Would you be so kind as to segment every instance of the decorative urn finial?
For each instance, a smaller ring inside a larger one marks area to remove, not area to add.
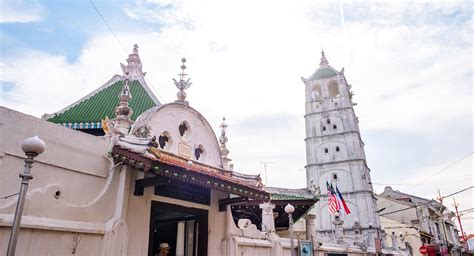
[[[321,50],[321,55],[320,66],[328,66],[329,64],[325,56],[325,54],[323,50]]]
[[[127,71],[121,93],[119,95],[119,103],[115,109],[115,117],[111,120],[106,117],[106,119],[102,120],[102,124],[105,136],[123,136],[129,133],[130,128],[134,122],[131,118],[133,111],[129,106],[129,102],[132,98],[129,85],[128,73]]]
[[[125,82],[121,92],[119,96],[120,101],[118,105],[115,110],[116,117],[117,116],[127,116],[129,119],[133,112],[131,108],[129,106],[129,101],[131,100],[132,96],[130,92],[129,84],[129,80],[125,78]]]
[[[219,138],[219,141],[220,145],[219,145],[221,157],[222,158],[223,168],[227,170],[231,170],[233,169],[233,165],[231,162],[230,164],[231,160],[232,159],[228,158],[229,151],[226,146],[226,144],[228,141],[228,139],[226,135],[226,129],[228,126],[229,125],[225,124],[225,117],[224,117],[221,125],[220,126],[221,130],[221,134]]]
[[[185,100],[187,95],[186,94],[184,90],[188,89],[191,85],[190,78],[186,79],[185,81],[187,74],[185,73],[186,65],[185,67],[186,58],[183,57],[181,60],[182,61],[181,70],[182,70],[180,74],[178,74],[179,78],[179,82],[175,79],[173,79],[175,85],[179,90],[178,94],[177,92],[177,98],[179,99],[174,102],[184,104],[189,106],[189,103]]]

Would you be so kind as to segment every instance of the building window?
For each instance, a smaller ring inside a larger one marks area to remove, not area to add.
[[[184,136],[188,130],[189,126],[187,123],[188,122],[183,122],[179,125],[178,129],[179,127],[179,133],[181,137],[185,137]]]
[[[165,135],[160,135],[158,139],[159,145],[160,148],[163,149],[165,148],[169,141],[169,137]]]
[[[336,173],[334,173],[332,178],[334,179],[332,180],[337,180],[338,178]]]
[[[196,160],[198,160],[202,157],[200,156],[203,156],[204,150],[202,146],[203,145],[199,145],[199,146],[195,148],[194,153]]]
[[[333,128],[333,129],[337,129],[337,127],[334,123]]]
[[[324,125],[322,128],[323,131],[326,131],[326,127]]]
[[[329,151],[328,148],[325,148],[324,151],[326,153],[330,152]]]
[[[327,124],[330,124],[331,122],[329,118],[327,120]]]
[[[340,149],[337,145],[336,147],[336,152],[339,152],[340,150]]]
[[[339,92],[338,85],[336,81],[332,81],[329,85],[328,87],[329,93],[332,98],[339,97]]]

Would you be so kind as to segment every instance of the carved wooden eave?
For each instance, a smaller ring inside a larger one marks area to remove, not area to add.
[[[233,177],[229,171],[222,169],[206,165],[181,157],[160,149],[152,147],[137,146],[128,148],[123,145],[115,145],[112,150],[112,156],[115,162],[128,165],[140,171],[154,175],[168,178],[174,180],[236,195],[247,198],[266,201],[270,200],[270,194],[258,186],[252,186],[243,180]]]

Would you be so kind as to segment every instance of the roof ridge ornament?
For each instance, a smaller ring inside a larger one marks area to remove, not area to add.
[[[326,66],[330,65],[329,64],[325,56],[325,54],[324,50],[321,50],[321,56],[320,65],[321,67]]]
[[[190,82],[190,77],[186,80],[185,80],[187,75],[185,72],[186,67],[185,63],[187,59],[183,57],[181,60],[182,64],[181,66],[181,70],[182,70],[180,74],[178,74],[179,78],[179,81],[173,78],[174,83],[175,85],[179,90],[178,94],[177,92],[177,98],[179,99],[174,102],[184,104],[189,106],[189,102],[185,100],[187,95],[186,94],[184,90],[188,89],[192,84],[192,82]]]
[[[129,80],[125,78],[124,84],[122,88],[122,90],[119,96],[120,101],[118,105],[115,110],[116,117],[121,116],[130,118],[131,114],[132,116],[133,111],[129,106],[129,101],[131,100],[132,96],[130,90],[129,84]]]
[[[115,117],[111,120],[108,119],[102,120],[102,122],[106,136],[112,136],[116,135],[123,136],[128,134],[131,126],[135,122],[131,118],[132,113],[133,115],[133,111],[128,104],[132,97],[130,90],[129,83],[128,74],[127,72],[125,77],[124,82],[121,93],[119,95],[119,99],[120,99],[119,103],[115,109]]]
[[[123,72],[123,76],[125,77],[129,77],[145,76],[145,74],[142,70],[142,63],[138,53],[138,45],[134,43],[133,49],[133,53],[129,54],[128,58],[126,59],[127,63],[127,65],[120,63]]]
[[[220,126],[221,130],[221,134],[219,138],[219,143],[220,143],[219,147],[222,160],[223,168],[226,170],[231,170],[233,169],[233,165],[230,158],[228,158],[229,151],[226,146],[226,144],[228,141],[228,139],[226,135],[226,130],[228,126],[225,122],[225,117],[223,117],[222,122]]]

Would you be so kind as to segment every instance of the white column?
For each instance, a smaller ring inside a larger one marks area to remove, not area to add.
[[[275,207],[275,205],[270,203],[261,203],[263,204],[259,204],[259,206],[262,210],[262,231],[266,232],[273,231],[274,233],[275,229],[275,225],[274,220],[273,210]]]
[[[178,223],[177,229],[176,256],[184,256],[185,249],[184,245],[185,247],[185,222],[183,221],[179,222]]]
[[[315,221],[316,219],[316,215],[311,213],[308,213],[305,218],[306,222],[306,238],[307,240],[311,240],[311,238],[316,236],[316,225]]]

